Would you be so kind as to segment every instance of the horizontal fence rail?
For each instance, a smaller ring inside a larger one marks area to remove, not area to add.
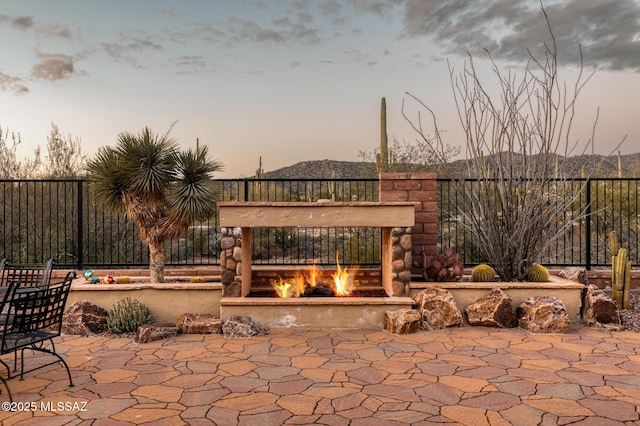
[[[112,215],[94,202],[86,180],[0,180],[0,257],[23,263],[38,263],[54,257],[59,267],[147,267],[149,259],[148,247],[139,240],[138,229],[123,215]],[[543,262],[549,266],[597,268],[609,267],[611,259],[608,236],[611,231],[615,231],[623,247],[628,249],[630,261],[635,268],[639,265],[640,241],[640,217],[637,212],[640,201],[640,179],[612,178],[592,178],[557,181],[549,180],[548,186],[569,185],[564,191],[578,193],[571,210],[563,212],[568,218],[586,215],[575,222],[573,227],[550,247]],[[253,264],[262,265],[308,264],[335,265],[337,256],[342,265],[378,266],[380,261],[380,228],[269,228],[253,230]],[[341,201],[378,201],[379,179],[219,179],[218,183],[222,201],[315,201],[322,199]],[[458,219],[467,204],[462,195],[457,195],[450,179],[438,179],[438,218],[439,248],[452,247],[463,256],[464,263],[469,266],[482,262],[477,241]],[[181,237],[166,243],[166,265],[171,266],[219,265],[221,235],[216,216],[208,220],[196,223]],[[479,181],[469,180],[465,184],[478,185]]]

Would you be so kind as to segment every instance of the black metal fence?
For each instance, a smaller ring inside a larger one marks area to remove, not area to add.
[[[0,258],[8,258],[15,262],[41,262],[54,256],[62,267],[135,267],[148,265],[148,248],[139,241],[137,228],[122,215],[114,217],[95,203],[90,195],[87,182],[82,180],[0,180]],[[640,240],[640,217],[637,210],[640,200],[640,179],[620,179],[594,178],[586,180],[563,181],[563,185],[578,185],[579,197],[573,204],[573,210],[564,212],[569,217],[577,217],[579,212],[586,211],[587,215],[549,249],[545,264],[552,266],[604,267],[611,263],[607,237],[610,231],[617,232],[622,245],[628,249],[633,267],[639,266]],[[254,230],[254,264],[306,264],[314,261],[319,264],[335,264],[336,252],[342,264],[378,265],[380,257],[380,231],[374,228],[271,228]],[[378,201],[378,179],[308,179],[282,180],[264,179],[218,180],[224,201],[314,201],[324,198],[340,201]],[[172,241],[166,247],[166,265],[218,265],[220,234],[215,216],[207,221],[196,223],[180,238]],[[448,196],[453,190],[449,180],[438,179],[439,214],[439,248],[450,246],[463,255],[465,266],[480,262],[477,242],[455,218],[457,210],[465,207],[465,199]],[[550,180],[549,185],[559,184]]]
[[[566,203],[562,201],[560,205],[569,204],[570,208],[563,211],[563,217],[559,218],[558,223],[573,221],[573,226],[552,243],[542,260],[545,265],[562,267],[577,266],[589,269],[610,266],[612,254],[609,245],[609,232],[616,232],[621,246],[627,248],[630,261],[635,268],[640,264],[640,216],[638,210],[640,203],[640,178],[584,178],[567,180],[561,179],[548,181],[547,186],[558,194],[564,194],[568,197],[578,196],[571,202]],[[465,265],[473,265],[482,261],[478,248],[478,242],[474,237],[457,219],[460,211],[464,212],[470,206],[462,194],[456,194],[455,185],[451,180],[438,179],[438,218],[439,246],[444,247],[453,247],[461,254]],[[479,180],[467,179],[465,185],[481,185]]]
[[[0,257],[23,263],[41,262],[52,257],[57,258],[57,265],[68,267],[136,267],[148,265],[148,247],[140,241],[137,227],[123,215],[113,215],[95,203],[84,180],[0,180]],[[380,230],[368,228],[270,228],[254,230],[254,264],[335,264],[337,252],[342,264],[377,265],[380,258]],[[219,180],[222,201],[314,201],[325,198],[341,201],[376,201],[378,197],[378,179],[347,180],[341,179],[299,179],[293,180],[235,179],[231,180]],[[187,265],[215,265],[219,264],[220,235],[216,216],[206,221],[195,223],[182,237],[166,243],[166,264],[170,266]]]

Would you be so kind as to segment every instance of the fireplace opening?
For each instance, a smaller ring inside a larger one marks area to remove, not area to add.
[[[314,263],[308,267],[304,273],[299,272],[295,273],[293,277],[287,278],[280,277],[276,280],[271,280],[271,284],[277,296],[282,298],[299,297],[341,297],[350,296],[356,288],[357,283],[355,278],[357,267],[343,268],[339,262],[339,252],[336,250],[336,265],[337,269],[333,273],[329,274],[322,270]]]

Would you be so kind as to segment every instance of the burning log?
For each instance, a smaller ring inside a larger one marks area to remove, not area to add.
[[[311,285],[306,287],[302,295],[306,297],[332,297],[335,295],[334,291],[330,286],[323,283],[318,283],[314,286]]]

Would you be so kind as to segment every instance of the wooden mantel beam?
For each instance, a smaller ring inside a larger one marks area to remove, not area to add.
[[[410,202],[261,202],[219,202],[220,227],[247,227],[251,228],[270,227],[410,227],[415,224],[415,204]]]

